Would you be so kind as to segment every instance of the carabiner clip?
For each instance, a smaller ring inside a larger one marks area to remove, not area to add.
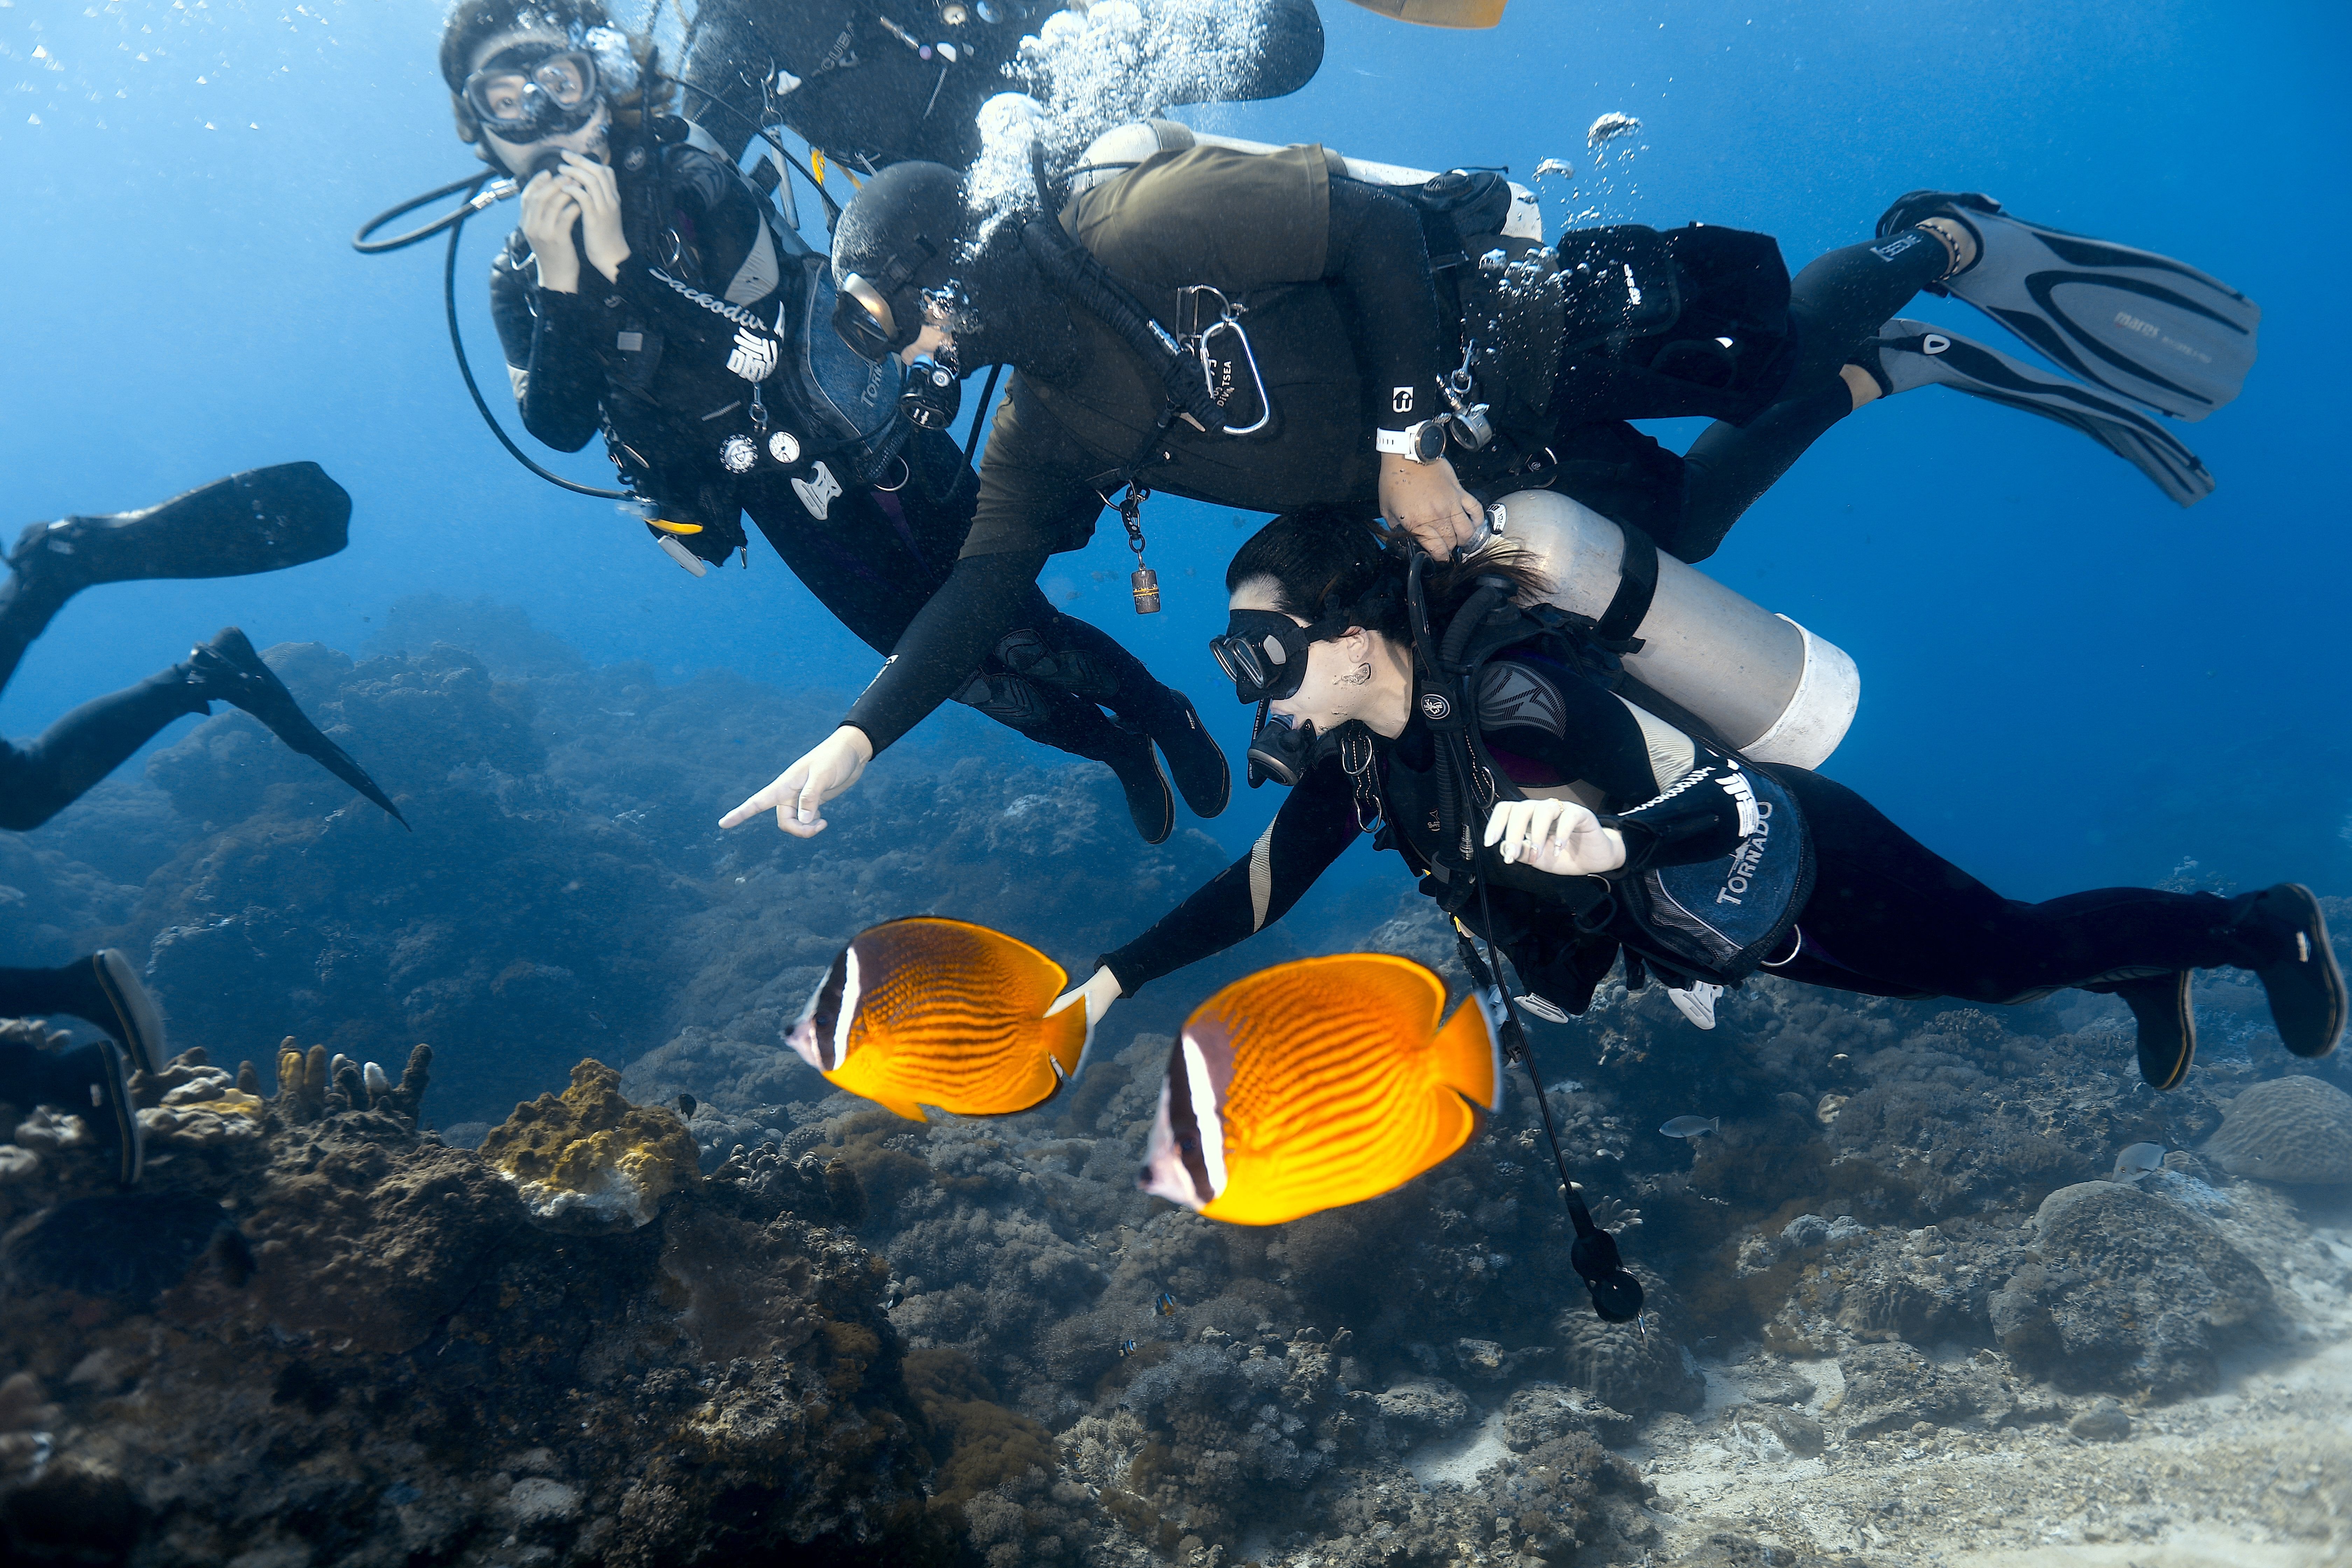
[[[1238,361],[1247,365],[1260,411],[1257,420],[1244,426],[1221,426],[1222,433],[1229,437],[1251,436],[1265,428],[1270,421],[1272,410],[1250,342],[1238,318],[1246,307],[1234,305],[1213,286],[1199,285],[1181,288],[1182,306],[1181,317],[1189,322],[1198,324],[1201,295],[1214,295],[1218,300],[1218,316],[1192,336],[1192,347],[1213,396],[1218,388],[1218,379],[1211,347],[1219,333],[1229,331],[1238,340]]]

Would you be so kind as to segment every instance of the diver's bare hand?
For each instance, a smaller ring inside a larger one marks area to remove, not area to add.
[[[614,173],[609,165],[568,150],[562,153],[566,166],[554,176],[578,206],[587,262],[602,273],[608,282],[616,280],[618,268],[632,254],[623,231]]]
[[[520,226],[537,260],[539,287],[554,292],[575,293],[578,289],[580,259],[572,237],[572,227],[582,217],[581,208],[571,192],[551,174],[543,172],[529,180],[520,195]]]
[[[1392,525],[1412,535],[1430,554],[1443,561],[1458,546],[1473,542],[1485,525],[1485,512],[1480,504],[1462,489],[1449,462],[1442,457],[1427,464],[1417,463],[1399,454],[1384,453],[1380,458],[1379,497],[1381,514]]]
[[[845,724],[768,785],[719,819],[721,829],[732,828],[769,810],[774,810],[779,828],[795,837],[810,838],[829,826],[820,813],[824,803],[848,791],[857,781],[874,754],[871,742],[863,731]]]
[[[1499,848],[1503,861],[1557,875],[1598,875],[1619,868],[1626,862],[1622,834],[1600,825],[1594,813],[1579,803],[1561,799],[1500,802],[1488,817],[1483,842],[1488,847]]]
[[[1087,1023],[1090,1028],[1097,1023],[1110,1005],[1123,994],[1122,984],[1108,965],[1101,965],[1088,980],[1056,998],[1045,1013],[1047,1017],[1082,1001],[1086,1010]]]

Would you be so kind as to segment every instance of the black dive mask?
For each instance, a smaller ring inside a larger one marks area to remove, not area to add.
[[[1306,673],[1310,644],[1340,636],[1355,622],[1339,616],[1303,627],[1290,616],[1280,612],[1231,609],[1227,634],[1210,639],[1210,650],[1225,675],[1235,682],[1237,700],[1245,703],[1286,700],[1297,694]]]
[[[461,96],[482,127],[506,142],[524,144],[577,131],[593,118],[599,100],[599,74],[593,52],[555,43],[522,44],[499,52],[465,81]]]
[[[901,415],[916,428],[929,431],[946,430],[952,425],[961,408],[962,377],[952,349],[944,347],[932,355],[916,358],[908,367],[897,405]]]
[[[839,279],[831,322],[839,337],[858,356],[872,363],[880,363],[919,336],[919,321],[908,323],[914,330],[902,332],[897,314],[885,292],[855,271]]]
[[[1311,721],[1273,712],[1262,704],[1258,722],[1246,753],[1247,781],[1253,788],[1269,780],[1286,787],[1295,786],[1318,763],[1339,752],[1347,726],[1319,735]]]

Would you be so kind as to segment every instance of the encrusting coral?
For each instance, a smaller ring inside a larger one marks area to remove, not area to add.
[[[667,1110],[635,1107],[620,1094],[620,1072],[591,1058],[573,1067],[571,1085],[560,1097],[543,1094],[535,1101],[518,1106],[510,1118],[484,1139],[480,1155],[514,1182],[532,1216],[547,1223],[642,1226],[656,1215],[663,1199],[679,1187],[699,1184],[698,1149],[684,1123]]]
[[[817,1568],[944,1564],[955,1525],[927,1497],[937,1441],[900,1378],[900,1344],[883,1310],[887,1267],[846,1234],[781,1211],[806,1186],[821,1212],[836,1201],[821,1168],[780,1185],[690,1180],[694,1148],[674,1120],[619,1102],[610,1070],[584,1063],[572,1095],[517,1121],[509,1143],[561,1179],[595,1141],[666,1158],[670,1196],[649,1225],[583,1232],[534,1224],[509,1174],[414,1126],[415,1101],[377,1074],[290,1047],[277,1097],[262,1103],[252,1137],[177,1147],[130,1194],[115,1190],[110,1152],[92,1138],[45,1135],[77,1119],[50,1117],[31,1170],[0,1192],[0,1561],[195,1567],[234,1562],[398,1568],[508,1563],[647,1568],[786,1560]],[[225,1083],[197,1052],[156,1072],[152,1092]],[[426,1052],[418,1051],[403,1084],[421,1093]]]

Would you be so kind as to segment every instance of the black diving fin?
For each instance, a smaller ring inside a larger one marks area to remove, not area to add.
[[[66,592],[110,582],[236,576],[283,570],[333,555],[347,546],[351,496],[314,462],[296,462],[236,473],[144,509],[118,514],[70,517],[26,528],[9,557],[16,570],[53,574]]]
[[[311,758],[408,828],[400,811],[363,769],[304,714],[290,692],[264,662],[242,630],[229,626],[210,641],[191,650],[189,684],[205,699],[226,701],[257,718],[291,750]]]

